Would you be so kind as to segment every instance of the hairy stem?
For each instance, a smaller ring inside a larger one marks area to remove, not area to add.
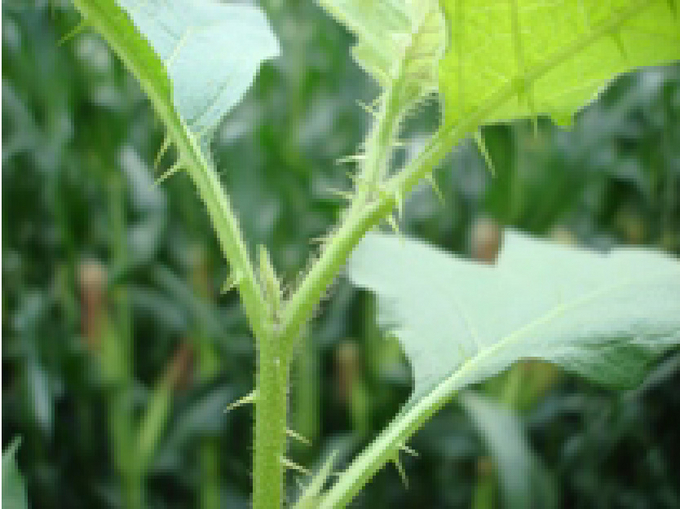
[[[285,469],[282,461],[286,452],[286,433],[287,399],[290,359],[281,356],[280,345],[273,341],[261,341],[258,354],[257,391],[255,407],[255,441],[253,503],[254,509],[273,509],[280,508],[284,499],[284,479]]]
[[[286,304],[282,319],[281,338],[289,351],[300,336],[301,329],[309,319],[330,284],[342,267],[351,251],[371,225],[366,224],[366,211],[372,203],[380,202],[381,187],[387,175],[394,143],[399,129],[402,112],[399,108],[397,89],[393,87],[385,91],[380,103],[380,109],[376,114],[375,122],[366,139],[363,163],[356,184],[356,192],[340,226],[330,242],[325,246],[320,258],[297,290]],[[364,224],[365,228],[358,226]]]
[[[74,4],[86,19],[88,24],[95,28],[106,40],[125,65],[139,81],[143,90],[150,100],[155,111],[166,126],[169,138],[176,144],[182,168],[186,168],[207,208],[221,247],[231,269],[238,277],[238,287],[246,314],[257,338],[263,335],[266,321],[264,300],[237,221],[228,198],[224,192],[214,169],[205,157],[197,140],[175,111],[170,93],[171,85],[165,76],[162,84],[149,61],[149,54],[138,50],[148,43],[129,22],[124,11],[118,8],[113,13],[110,6],[105,3],[83,0],[74,0]]]

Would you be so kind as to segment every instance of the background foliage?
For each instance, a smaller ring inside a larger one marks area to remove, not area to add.
[[[139,89],[99,38],[87,30],[59,43],[80,21],[67,2],[3,1],[2,180],[3,451],[17,434],[23,437],[17,456],[32,507],[129,507],[137,467],[145,481],[148,507],[246,507],[250,488],[252,410],[246,406],[224,414],[223,409],[252,389],[253,347],[235,294],[218,294],[227,273],[203,209],[185,176],[175,176],[161,186],[153,186],[153,161],[163,134]],[[509,225],[560,241],[604,248],[620,244],[643,244],[680,254],[680,68],[676,66],[623,76],[578,116],[570,131],[539,120],[536,134],[530,122],[496,125],[483,130],[496,177],[473,142],[463,144],[437,173],[443,203],[425,186],[406,203],[403,229],[453,251],[491,260],[497,227]],[[412,440],[419,457],[403,457],[410,487],[406,491],[396,469],[384,469],[356,500],[355,507],[511,507],[517,499],[506,486],[507,476],[527,451],[540,476],[541,493],[529,494],[536,508],[552,502],[565,507],[679,507],[680,503],[677,420],[680,415],[680,354],[664,358],[638,390],[622,394],[601,389],[540,363],[522,363],[443,411]],[[322,235],[340,212],[340,200],[331,190],[350,186],[341,157],[352,154],[367,129],[367,114],[355,101],[371,102],[377,88],[349,58],[350,36],[310,1],[262,1],[281,43],[283,57],[264,66],[254,87],[218,130],[214,142],[215,158],[251,246],[266,244],[276,266],[292,283],[305,265],[312,238]],[[292,445],[292,457],[311,467],[330,449],[339,449],[344,461],[392,417],[412,389],[411,373],[394,341],[383,338],[374,321],[375,302],[340,279],[298,356],[291,396],[294,427],[313,445]],[[434,126],[438,108],[428,103],[408,125],[404,151],[417,150],[420,138]],[[494,410],[516,423],[498,431],[514,449],[499,451],[489,426]]]

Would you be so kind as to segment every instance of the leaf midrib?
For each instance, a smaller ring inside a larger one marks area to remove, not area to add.
[[[548,322],[554,317],[586,305],[595,299],[609,292],[649,280],[649,276],[634,277],[595,289],[565,305],[554,306],[549,310],[469,359],[463,362],[458,368],[439,383],[424,391],[414,400],[413,395],[387,427],[380,434],[352,463],[341,477],[339,482],[329,490],[320,507],[326,509],[344,507],[359,489],[398,451],[400,444],[404,443],[435,413],[447,403],[460,388],[460,381],[465,379],[482,362],[491,355],[521,339],[523,334]],[[659,272],[654,278],[679,275],[680,270]],[[526,357],[518,357],[513,362]],[[366,482],[357,481],[359,477]]]

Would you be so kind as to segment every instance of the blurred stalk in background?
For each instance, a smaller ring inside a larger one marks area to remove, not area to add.
[[[217,509],[221,508],[220,497],[220,441],[218,437],[212,436],[205,436],[200,438],[200,462],[201,474],[199,504],[202,509]],[[198,384],[208,384],[216,378],[220,371],[220,360],[214,342],[215,341],[201,320],[193,320],[194,328],[192,340],[198,353],[197,360]],[[204,249],[197,245],[192,249],[193,267],[192,281],[194,291],[199,298],[208,304],[213,305],[213,293],[211,289],[209,274],[210,269],[207,255]]]

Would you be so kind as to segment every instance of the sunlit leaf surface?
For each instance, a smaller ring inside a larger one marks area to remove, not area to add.
[[[362,242],[350,261],[350,277],[355,284],[375,292],[379,298],[381,323],[398,337],[412,365],[415,383],[411,404],[445,382],[451,392],[500,372],[519,359],[534,358],[549,360],[598,382],[620,386],[630,386],[638,382],[653,358],[680,342],[680,263],[672,257],[642,249],[626,248],[603,254],[532,239],[518,232],[508,232],[497,266],[484,265],[458,258],[415,240],[403,240],[384,234],[371,234]]]
[[[455,124],[479,108],[489,108],[480,120],[484,123],[548,114],[558,121],[568,121],[578,109],[594,98],[603,85],[615,75],[640,66],[662,65],[680,59],[680,23],[672,0],[618,0],[607,2],[588,0],[565,2],[561,0],[445,0],[441,2],[444,9],[450,36],[446,54],[440,64],[440,89],[445,105],[445,123]]]

